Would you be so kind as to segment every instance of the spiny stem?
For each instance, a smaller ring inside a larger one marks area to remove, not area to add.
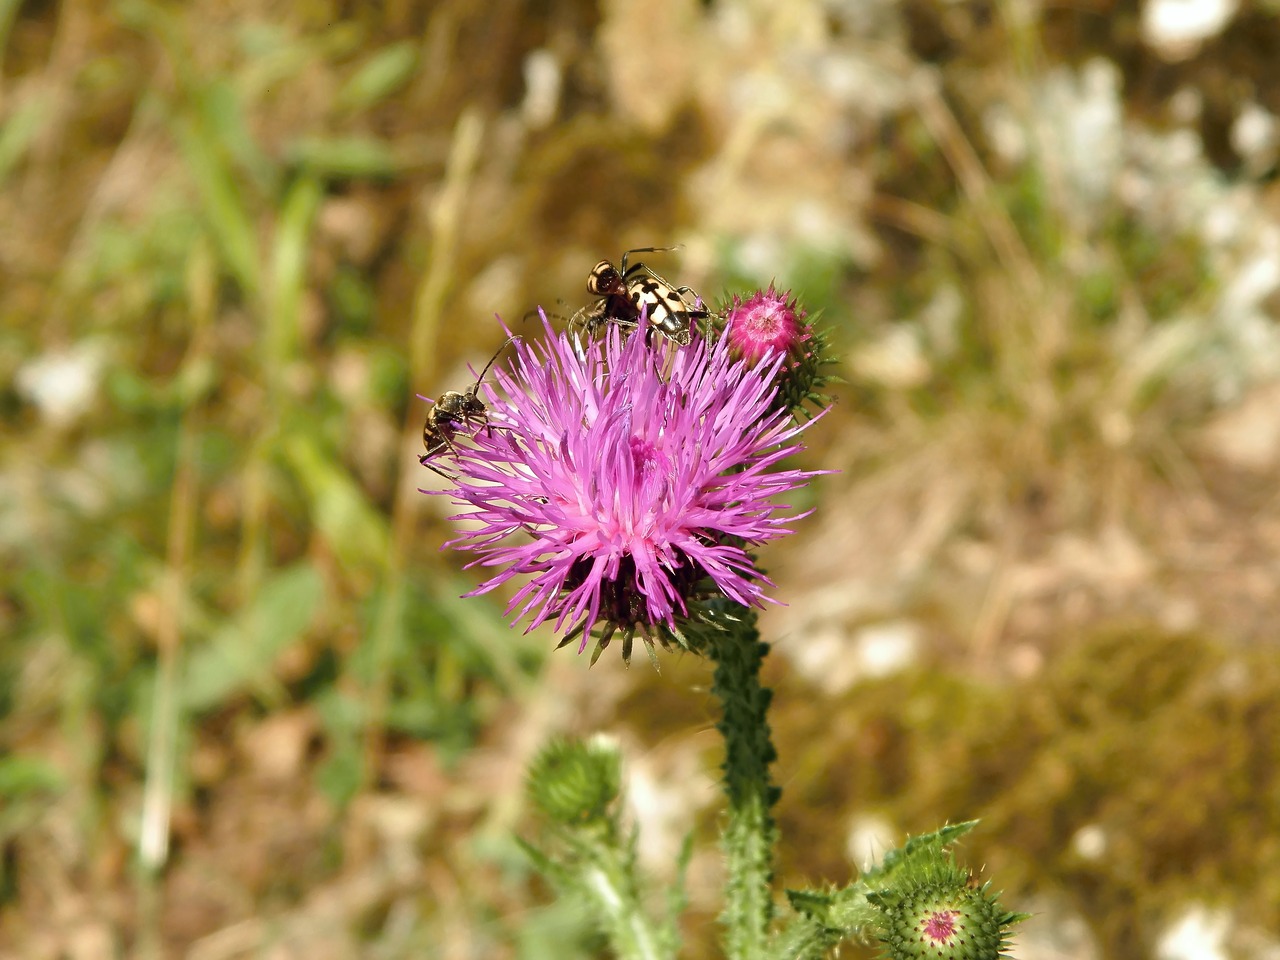
[[[710,654],[716,665],[713,690],[722,703],[723,716],[718,728],[725,738],[724,787],[728,801],[727,821],[722,839],[728,870],[725,907],[721,918],[725,928],[725,954],[733,960],[754,960],[765,956],[769,928],[773,915],[773,853],[777,833],[771,810],[781,792],[770,782],[769,765],[776,757],[766,716],[772,693],[760,684],[759,673],[769,646],[760,641],[754,612],[739,607],[728,629],[711,640]]]
[[[611,943],[621,960],[670,960],[660,945],[660,936],[647,919],[629,886],[615,864],[611,870],[608,865],[597,865],[584,871],[583,880],[610,936]]]

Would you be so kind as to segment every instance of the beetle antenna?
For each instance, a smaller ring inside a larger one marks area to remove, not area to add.
[[[497,350],[483,369],[477,380],[477,383],[481,382],[494,363],[507,347],[515,341],[522,340],[522,336],[512,335],[506,339],[502,345]]]

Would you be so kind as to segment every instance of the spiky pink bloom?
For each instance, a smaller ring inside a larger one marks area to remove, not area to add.
[[[790,296],[790,291],[779,294],[771,283],[767,290],[759,291],[742,301],[735,295],[725,314],[725,337],[734,353],[752,364],[781,355],[791,358],[792,363],[799,362],[807,352],[807,344],[811,337],[811,329],[805,321],[805,313]]]
[[[922,942],[942,946],[950,946],[957,935],[957,922],[960,917],[959,911],[949,910],[940,910],[932,913],[922,919],[920,926],[920,934]]]
[[[458,477],[456,487],[447,491],[465,511],[453,518],[469,527],[447,545],[478,554],[470,564],[497,570],[470,595],[486,593],[516,578],[527,577],[506,608],[531,628],[550,620],[568,639],[581,634],[580,653],[595,627],[602,632],[601,648],[619,628],[625,632],[624,656],[637,628],[648,643],[651,628],[674,630],[693,596],[705,596],[707,587],[743,605],[762,605],[769,582],[746,549],[784,535],[792,518],[773,498],[806,484],[816,472],[778,467],[799,448],[799,427],[786,412],[773,409],[773,376],[781,359],[754,367],[732,358],[723,341],[696,339],[686,348],[640,334],[627,337],[613,324],[601,340],[577,346],[548,327],[545,340],[535,344],[519,340],[510,367],[497,367],[484,390],[489,423],[459,446],[449,465]]]

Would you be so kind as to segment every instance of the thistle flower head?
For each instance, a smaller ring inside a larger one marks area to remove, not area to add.
[[[806,353],[806,345],[811,338],[811,330],[805,322],[806,312],[798,307],[796,300],[790,299],[790,291],[779,294],[771,283],[767,290],[759,291],[744,300],[734,295],[725,314],[725,335],[734,354],[753,364],[780,354],[788,357],[793,364]]]
[[[598,737],[586,742],[556,739],[542,747],[527,771],[527,790],[533,805],[546,816],[559,823],[578,824],[601,821],[621,792],[621,757],[616,745],[606,739]]]
[[[985,888],[936,886],[926,886],[906,895],[890,914],[890,927],[883,940],[887,960],[1000,960],[1008,943],[1008,925],[1015,920]]]
[[[496,367],[484,389],[488,423],[457,448],[450,465],[459,479],[449,493],[465,511],[453,519],[468,522],[468,529],[446,545],[475,553],[472,563],[495,572],[472,593],[483,593],[524,577],[506,611],[534,626],[550,621],[583,651],[593,631],[599,632],[595,657],[620,630],[625,658],[638,631],[652,654],[652,641],[681,637],[677,623],[701,597],[723,596],[743,605],[762,605],[770,584],[747,549],[790,532],[775,497],[805,484],[815,473],[777,466],[799,447],[800,426],[774,404],[774,377],[783,357],[753,367],[732,357],[723,339],[712,342],[697,338],[685,348],[640,334],[627,337],[612,323],[602,339],[577,345],[553,333],[543,317],[547,338],[536,344],[518,341],[510,368]]]
[[[806,313],[788,291],[780,294],[771,283],[766,290],[758,291],[744,300],[734,295],[723,313],[724,337],[734,355],[753,365],[781,358],[775,373],[778,404],[798,414],[807,401],[821,408],[829,405],[829,400],[817,392],[828,381],[820,372],[820,367],[829,361],[825,357],[825,337],[808,322]]]
[[[915,876],[901,878],[896,888],[870,895],[869,899],[883,914],[882,957],[888,960],[999,960],[1007,956],[1011,926],[1027,916],[1007,911],[986,885],[973,886],[966,870],[945,859],[911,871]]]

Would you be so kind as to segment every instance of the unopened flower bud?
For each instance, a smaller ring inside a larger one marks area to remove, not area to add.
[[[780,294],[771,283],[767,290],[761,290],[742,300],[735,295],[724,313],[724,335],[732,355],[753,365],[770,361],[781,355],[785,357],[776,375],[779,405],[796,414],[807,402],[821,408],[829,402],[818,393],[827,379],[820,374],[820,368],[826,361],[824,357],[825,339],[806,319],[806,313],[788,291]]]
[[[943,881],[925,883],[895,898],[883,900],[877,904],[886,915],[886,929],[881,938],[887,960],[999,960],[1008,944],[1008,927],[1023,916],[1007,912],[985,886],[977,887]]]
[[[530,766],[527,777],[529,797],[534,806],[552,820],[566,824],[581,824],[601,820],[620,792],[621,760],[616,748],[604,738],[597,737],[588,742],[561,740],[550,743],[541,750]]]

